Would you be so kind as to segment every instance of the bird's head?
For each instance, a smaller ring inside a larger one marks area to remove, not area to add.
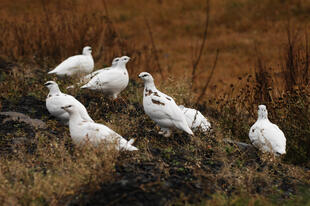
[[[119,62],[126,64],[131,58],[127,56],[122,56],[119,60]]]
[[[137,76],[145,82],[145,83],[150,82],[154,82],[152,75],[147,72],[143,72],[141,73]]]
[[[65,110],[66,111],[70,114],[74,112],[76,109],[75,105],[71,104],[70,105],[66,105],[61,107],[61,109]]]
[[[114,58],[112,62],[112,66],[116,66],[120,60],[120,57],[115,57],[117,58]]]
[[[268,112],[265,105],[259,105],[258,108],[258,117],[262,119],[266,119],[268,116]]]
[[[92,48],[89,46],[85,46],[83,49],[83,55],[90,55],[92,52]]]
[[[58,84],[54,81],[47,81],[44,85],[50,90],[52,88],[56,86],[58,86]]]

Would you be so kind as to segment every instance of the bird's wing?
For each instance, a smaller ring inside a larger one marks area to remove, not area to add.
[[[112,69],[112,67],[105,67],[107,68],[103,68],[95,71],[83,77],[83,81],[88,81],[100,73],[104,71],[106,71]]]
[[[77,55],[70,57],[65,60],[56,67],[55,69],[48,73],[59,73],[61,74],[70,73],[71,71],[72,70],[80,65],[81,61],[83,61],[83,55]]]
[[[286,141],[286,139],[284,133],[280,130],[278,126],[272,123],[268,123],[270,124],[266,125],[264,131],[263,129],[263,134],[269,142],[271,145],[274,151],[281,153],[285,153]]]
[[[197,123],[197,128],[198,126],[201,127],[202,130],[205,131],[209,130],[211,126],[211,124],[204,115],[200,114],[202,113],[200,112],[197,110],[196,109],[197,113],[195,115],[196,119],[195,123]]]
[[[62,115],[64,113],[68,113],[64,110],[60,108],[62,107],[72,103],[71,98],[69,98],[65,95],[62,93],[58,93],[60,94],[55,94],[48,98],[47,97],[46,104],[47,108],[50,113],[55,116]]]
[[[121,75],[121,71],[120,71],[116,69],[112,69],[110,70],[103,70],[100,72],[90,80],[87,84],[82,87],[85,88],[90,88],[103,89],[112,85],[117,84],[119,80],[119,76]]]
[[[202,118],[204,118],[199,111],[194,109],[186,108],[186,110],[183,110],[183,111],[185,115],[186,116],[191,120],[191,124],[193,128],[199,127],[202,121]]]
[[[121,136],[108,127],[102,124],[97,123],[87,122],[88,123],[83,123],[85,124],[84,128],[87,132],[87,135],[90,141],[98,143],[103,140],[105,140],[112,143],[118,143],[119,139]]]
[[[73,103],[75,102],[71,99],[75,97],[70,96],[72,95],[67,95],[63,93],[58,93],[60,94],[54,94],[50,97],[46,99],[46,104],[48,104],[49,108],[50,108],[55,111],[61,110],[59,111],[66,111],[60,108],[62,107]]]
[[[168,118],[174,121],[183,121],[185,118],[184,114],[176,104],[174,100],[169,96],[157,90],[150,95],[150,107],[152,112],[152,116],[159,119],[164,118]]]
[[[261,140],[261,128],[259,127],[257,121],[250,129],[249,134],[249,138],[251,142],[255,147],[260,148],[262,143]]]
[[[98,74],[105,69],[100,69],[98,70],[97,70],[83,77],[81,80],[82,83],[86,81],[88,81]]]
[[[193,128],[194,124],[193,125],[195,118],[195,112],[191,112],[193,111],[191,110],[190,109],[185,107],[182,105],[180,106],[179,107],[184,114],[188,125],[191,128]]]
[[[97,143],[98,143],[103,140],[104,140],[112,144],[115,144],[117,150],[127,150],[132,151],[139,150],[131,144],[134,142],[132,140],[129,142],[117,133],[113,131],[113,130],[102,124],[94,123],[87,123],[87,125],[86,129],[88,132],[88,136],[92,142]]]

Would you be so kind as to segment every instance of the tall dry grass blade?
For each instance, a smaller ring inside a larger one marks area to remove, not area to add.
[[[209,13],[210,7],[210,1],[208,0],[206,0],[206,4],[205,17],[206,18],[205,20],[204,31],[201,44],[200,47],[198,55],[196,59],[193,63],[192,67],[191,88],[193,87],[193,84],[196,78],[196,72],[200,61],[204,50],[207,39],[208,30],[209,26],[210,12]]]
[[[304,70],[303,74],[304,80],[305,85],[308,85],[309,81],[309,52],[308,33],[306,28],[305,35],[305,59]]]
[[[284,80],[285,78],[284,84],[286,91],[293,91],[299,88],[307,86],[309,81],[309,72],[308,74],[309,66],[309,48],[308,35],[306,31],[304,38],[300,34],[300,29],[296,29],[288,22],[286,26],[287,38],[286,48],[284,56],[284,61],[281,68],[284,75]]]
[[[255,103],[266,104],[273,101],[272,94],[271,96],[272,81],[271,74],[268,72],[267,67],[261,53],[258,50],[256,44],[254,49],[256,55],[255,74],[255,80],[254,95],[253,104]]]
[[[213,76],[218,60],[219,54],[219,49],[216,50],[216,55],[214,61],[210,74],[208,77],[207,81],[206,82],[203,87],[201,92],[197,99],[196,104],[198,104],[202,99],[206,93],[206,91]]]
[[[146,17],[144,15],[144,21],[148,31],[151,42],[153,48],[153,52],[154,56],[157,66],[157,68],[162,78],[164,78],[164,76],[160,63],[157,51],[156,45],[153,37],[153,33],[151,29],[151,27]]]

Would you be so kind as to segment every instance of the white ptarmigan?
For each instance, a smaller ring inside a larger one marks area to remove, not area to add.
[[[95,71],[81,78],[79,83],[76,84],[79,85],[80,85],[84,83],[88,82],[95,76],[101,72],[105,70],[109,70],[114,68],[116,67],[118,62],[120,58],[121,57],[117,57],[113,59],[112,64],[110,67],[103,68]],[[73,85],[69,86],[68,85],[67,89],[75,88],[75,86]]]
[[[80,114],[79,109],[76,105],[67,105],[61,108],[65,110],[65,111],[69,113],[70,118],[69,121],[69,125],[70,135],[72,139],[75,144],[85,144],[87,141],[96,146],[103,141],[105,141],[112,144],[116,143],[116,149],[121,150],[125,150],[132,151],[139,150],[131,144],[135,143],[134,142],[134,138],[128,141],[118,134],[106,126],[102,124],[86,121],[82,118]]]
[[[50,114],[61,120],[64,124],[68,124],[69,118],[69,114],[64,110],[60,108],[66,105],[71,104],[72,104],[76,105],[80,112],[81,116],[84,120],[89,122],[93,122],[92,118],[89,115],[86,109],[82,103],[81,103],[76,99],[72,96],[67,94],[62,93],[59,88],[57,83],[53,81],[48,81],[44,84],[49,90],[49,94],[47,95],[46,102],[46,107]]]
[[[206,132],[210,130],[211,126],[211,124],[198,110],[190,108],[187,108],[182,105],[179,105],[179,107],[184,114],[189,127],[194,131],[201,129],[202,132]]]
[[[250,128],[249,135],[249,137],[253,145],[264,152],[270,152],[276,154],[285,154],[286,152],[286,139],[284,133],[280,130],[278,126],[270,122],[268,118],[268,113],[265,105],[259,105],[258,108],[258,118],[254,125]]]
[[[117,57],[112,60],[112,65],[110,67],[106,67],[95,71],[87,75],[82,78],[81,82],[85,82],[89,81],[95,76],[101,72],[106,70],[110,70],[111,69],[116,68],[117,65],[120,59],[120,57]]]
[[[159,134],[163,134],[165,137],[169,137],[171,134],[170,128],[175,127],[186,132],[191,135],[193,135],[192,131],[187,124],[186,119],[184,114],[176,104],[173,98],[159,91],[155,86],[153,77],[148,72],[143,72],[138,75],[144,81],[143,104],[144,110],[147,115],[161,127]]]
[[[126,63],[131,59],[127,56],[122,56],[119,60],[116,66],[113,67],[113,69],[104,69],[98,73],[98,74],[91,78],[91,79],[88,83],[81,87],[82,88],[86,88],[92,90],[100,91],[107,95],[112,96],[113,99],[116,99],[119,93],[121,93],[127,86],[129,82],[129,78],[127,69],[126,68]]]
[[[83,51],[82,55],[77,55],[70,57],[65,60],[60,64],[53,70],[47,73],[50,74],[55,74],[59,76],[72,76],[76,74],[87,74],[93,71],[94,65],[94,61],[92,55],[91,56],[92,51],[91,47],[87,46],[83,48]]]

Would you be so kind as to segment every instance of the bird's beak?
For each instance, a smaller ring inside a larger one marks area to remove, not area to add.
[[[68,106],[62,106],[61,109],[65,109],[64,110],[70,106],[71,105],[66,105]]]

